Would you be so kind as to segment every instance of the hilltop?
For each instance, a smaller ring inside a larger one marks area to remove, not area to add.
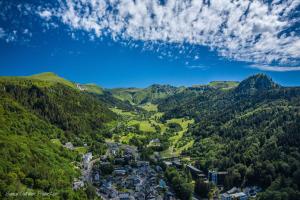
[[[44,73],[36,74],[31,76],[25,77],[30,80],[34,80],[45,81],[45,82],[57,84],[57,83],[65,85],[70,87],[75,88],[75,84],[72,82],[60,77],[54,73],[50,72],[46,72]]]

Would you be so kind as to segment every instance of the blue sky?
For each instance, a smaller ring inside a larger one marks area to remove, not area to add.
[[[153,5],[140,3],[122,4],[132,1],[115,0],[113,5],[119,9],[115,10],[103,0],[91,1],[87,4],[80,0],[68,0],[57,3],[50,2],[45,4],[41,1],[26,0],[19,3],[7,1],[0,2],[0,7],[4,8],[0,18],[0,75],[29,75],[49,71],[76,82],[85,83],[96,83],[107,88],[118,87],[145,87],[154,83],[169,84],[178,86],[183,85],[203,84],[215,80],[241,80],[252,74],[262,72],[269,75],[276,81],[284,85],[300,85],[300,76],[299,9],[299,4],[275,3],[268,5],[269,11],[261,10],[257,14],[254,8],[266,6],[263,2],[257,5],[224,5],[218,1],[214,1],[209,5],[197,5],[190,1],[186,6],[175,0],[177,11],[173,13],[171,3]],[[210,25],[224,19],[223,14],[226,10],[228,14],[225,21],[218,26]],[[201,19],[211,12],[217,14],[204,21],[205,29]],[[246,19],[239,19],[240,26],[233,25],[235,19],[246,15]],[[194,17],[192,26],[188,20]],[[246,29],[245,24],[253,29]],[[127,8],[125,15],[123,6]],[[186,14],[193,12],[198,15]],[[290,14],[284,14],[288,9]],[[236,14],[241,10],[240,16]]]

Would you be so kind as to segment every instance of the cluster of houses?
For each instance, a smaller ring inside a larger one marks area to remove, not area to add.
[[[250,198],[255,198],[257,194],[257,193],[261,191],[261,188],[256,186],[252,186],[254,187],[247,187],[242,190],[239,188],[237,188],[235,187],[228,191],[222,194],[221,195],[221,200],[248,200]]]
[[[217,186],[223,191],[223,187],[225,178],[228,174],[228,172],[224,171],[220,171],[210,170],[207,175],[201,170],[189,164],[185,166],[187,170],[188,169],[194,179],[199,179],[200,177],[203,181],[207,183],[211,183]],[[261,188],[256,186],[252,186],[254,187],[247,187],[242,190],[239,188],[235,187],[228,191],[224,193],[223,193],[218,197],[216,197],[216,199],[227,200],[247,200],[251,198],[255,198],[257,193],[261,191]],[[183,165],[178,158],[173,158],[172,160],[164,161],[165,166],[170,166],[175,167],[178,169],[183,169]]]
[[[163,178],[163,169],[159,166],[151,166],[149,162],[140,160],[137,150],[132,147],[115,143],[110,143],[108,146],[108,154],[100,159],[100,165],[109,165],[113,167],[111,174],[103,175],[100,169],[96,169],[94,173],[93,183],[99,186],[99,190],[98,191],[103,199],[126,200],[143,200],[147,199],[152,200],[170,200],[175,199],[175,195],[170,190]]]

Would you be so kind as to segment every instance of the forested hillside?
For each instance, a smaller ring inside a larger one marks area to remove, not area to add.
[[[0,166],[0,198],[12,198],[7,194],[13,194],[16,192],[46,192],[53,194],[52,198],[57,198],[70,199],[74,198],[83,199],[87,198],[86,192],[80,190],[76,192],[72,191],[72,181],[79,176],[79,170],[75,168],[74,162],[79,161],[81,156],[79,151],[69,151],[61,145],[71,141],[75,146],[82,146],[86,144],[95,151],[99,148],[104,148],[103,139],[108,132],[110,125],[115,123],[116,115],[108,108],[114,106],[119,106],[124,109],[132,109],[131,106],[114,98],[109,94],[99,94],[88,91],[79,91],[75,84],[59,77],[51,73],[46,73],[39,75],[35,75],[31,77],[0,77],[0,146],[1,155]],[[38,200],[41,195],[35,196]]]
[[[223,170],[229,171],[225,186],[229,189],[234,186],[258,185],[267,190],[261,194],[261,199],[300,199],[300,195],[299,191],[300,187],[299,181],[300,169],[300,154],[299,150],[300,142],[300,88],[292,87],[282,87],[275,83],[267,76],[261,74],[250,77],[243,81],[236,87],[229,90],[208,89],[206,92],[199,92],[193,93],[191,89],[161,101],[158,107],[160,111],[165,111],[165,118],[189,116],[197,121],[189,129],[195,141],[193,147],[183,153],[190,155],[200,169],[207,171],[210,169]]]

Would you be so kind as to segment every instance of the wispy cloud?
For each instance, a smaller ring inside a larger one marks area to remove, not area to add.
[[[252,1],[238,0],[234,1],[214,0],[209,1],[191,0],[167,0],[163,3],[158,0],[94,0],[90,1],[82,0],[65,0],[57,10],[50,9],[41,11],[40,16],[48,20],[52,16],[56,16],[64,23],[75,29],[81,29],[93,33],[96,37],[100,37],[109,35],[116,40],[134,40],[157,43],[161,42],[168,43],[199,45],[207,46],[218,51],[221,56],[240,61],[268,64],[275,62],[284,65],[298,64],[300,57],[300,37],[294,32],[292,28],[299,20],[291,17],[300,5],[300,0],[287,0],[283,1],[277,0],[267,3],[264,1]],[[287,33],[286,30],[292,30]]]
[[[38,11],[37,14],[42,18],[46,20],[50,20],[52,16],[52,12],[48,10],[44,10],[42,11]]]
[[[254,68],[259,69],[263,71],[270,71],[281,72],[296,71],[300,71],[300,66],[291,67],[289,66],[276,66],[260,65],[250,65],[251,68]]]
[[[203,65],[190,65],[192,66],[187,66],[187,68],[192,69],[206,70],[210,68],[209,66]]]

